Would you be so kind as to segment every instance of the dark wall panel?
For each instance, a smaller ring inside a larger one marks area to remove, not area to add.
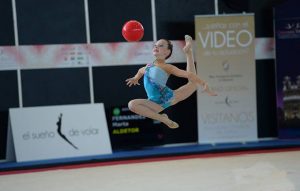
[[[182,40],[185,34],[190,34],[194,38],[195,29],[194,24],[194,16],[197,15],[215,14],[214,5],[214,1],[210,0],[209,1],[205,0],[188,0],[190,1],[182,0],[155,0],[156,13],[157,33],[157,39],[164,38],[174,40]]]
[[[299,0],[275,0],[276,3],[273,3],[274,11],[275,12],[274,14],[276,18],[286,18],[299,17],[299,10],[300,4]],[[290,11],[285,11],[288,9]],[[276,13],[275,11],[276,8]]]
[[[49,44],[77,43],[86,43],[86,30],[84,8],[84,0],[66,0],[62,1],[58,0],[16,0],[16,5],[18,22],[19,44],[22,45]]]
[[[24,70],[21,72],[22,78],[23,100],[23,107],[34,106],[59,105],[66,104],[73,104],[90,103],[89,79],[88,74],[88,68],[66,68],[62,69],[46,69]]]
[[[273,5],[279,0],[267,0],[263,1],[259,0],[249,0],[250,4],[250,12],[256,13],[255,14],[255,27],[256,37],[272,37],[274,36],[273,25]]]
[[[6,155],[6,149],[7,135],[8,119],[8,110],[6,111],[0,111],[0,160],[3,159],[5,159]]]
[[[89,11],[91,38],[91,42],[121,42],[125,41],[122,35],[122,25],[129,20],[137,20],[141,22],[144,28],[145,32],[142,41],[151,41],[153,38],[152,26],[151,5],[151,0],[129,0],[110,0],[105,2],[97,0],[89,0]]]
[[[6,141],[8,121],[8,109],[11,108],[19,107],[18,87],[17,82],[17,72],[15,71],[0,71],[0,159],[6,158],[5,157],[6,145]]]
[[[94,88],[95,102],[101,102],[105,103],[105,107],[109,108],[109,107],[121,105],[127,105],[128,101],[137,97],[142,98],[146,96],[142,83],[142,79],[140,80],[141,84],[140,86],[133,86],[129,88],[126,84],[125,80],[130,77],[133,77],[142,65],[137,65],[133,66],[116,66],[98,67],[94,67],[93,70]]]
[[[287,0],[242,0],[244,1],[238,0],[220,0],[218,1],[219,9],[219,13],[221,14],[244,13],[242,12],[249,13],[254,13],[255,15],[255,27],[256,37],[272,37],[274,36],[273,27],[273,7],[278,4]]]
[[[238,13],[249,12],[249,0],[242,0],[244,1],[238,0],[219,0],[218,3],[219,10],[219,14],[229,14]]]
[[[267,137],[277,137],[277,121],[276,104],[276,100],[275,77],[275,64],[274,60],[256,60],[256,75],[257,97],[257,107],[258,117],[257,115],[258,121],[258,135],[260,138]]]
[[[1,25],[0,36],[0,46],[7,45],[13,45],[15,44],[14,37],[13,21],[12,6],[12,1],[10,0],[1,0],[0,3],[0,21]]]
[[[18,107],[19,105],[18,87],[17,78],[17,71],[0,71],[0,111],[4,111],[12,107]]]

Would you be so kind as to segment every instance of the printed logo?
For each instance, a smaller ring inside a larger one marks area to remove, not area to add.
[[[228,97],[230,96],[226,96],[224,100],[214,102],[216,103],[214,104],[219,104],[226,105],[228,107],[232,107],[234,105],[239,103],[239,101],[231,99],[231,98]]]
[[[69,140],[68,139],[62,132],[62,118],[63,114],[61,112],[58,119],[58,120],[56,124],[57,124],[57,131],[60,137],[62,138],[74,148],[77,149],[79,149]]]
[[[222,64],[223,70],[227,72],[229,69],[229,64],[228,60],[226,60],[222,62]]]
[[[283,23],[278,23],[278,25],[281,25],[277,31],[277,37],[280,39],[293,39],[300,38],[300,21],[298,20],[294,20],[292,21],[287,22],[289,23],[285,23],[285,21],[280,21]]]

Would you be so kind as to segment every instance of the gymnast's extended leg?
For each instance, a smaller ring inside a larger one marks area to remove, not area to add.
[[[173,105],[183,100],[184,100],[193,94],[197,89],[197,84],[190,81],[188,81],[188,83],[182,86],[174,91],[175,97],[173,101],[172,100],[172,105]],[[185,40],[186,44],[183,50],[186,55],[187,63],[186,71],[196,74],[196,70],[194,61],[192,45],[192,39],[190,36],[186,35],[185,36]]]

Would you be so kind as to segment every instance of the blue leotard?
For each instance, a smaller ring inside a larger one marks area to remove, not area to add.
[[[164,108],[166,108],[170,106],[174,96],[173,90],[166,86],[166,83],[169,77],[169,74],[164,71],[164,70],[157,66],[156,67],[153,63],[151,64],[147,64],[145,71],[144,78],[144,87],[148,97],[148,99],[158,104]]]

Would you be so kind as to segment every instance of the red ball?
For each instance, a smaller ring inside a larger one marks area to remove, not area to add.
[[[135,20],[132,20],[128,21],[123,25],[122,32],[123,37],[129,42],[133,42],[141,40],[144,35],[144,29],[141,23]]]

